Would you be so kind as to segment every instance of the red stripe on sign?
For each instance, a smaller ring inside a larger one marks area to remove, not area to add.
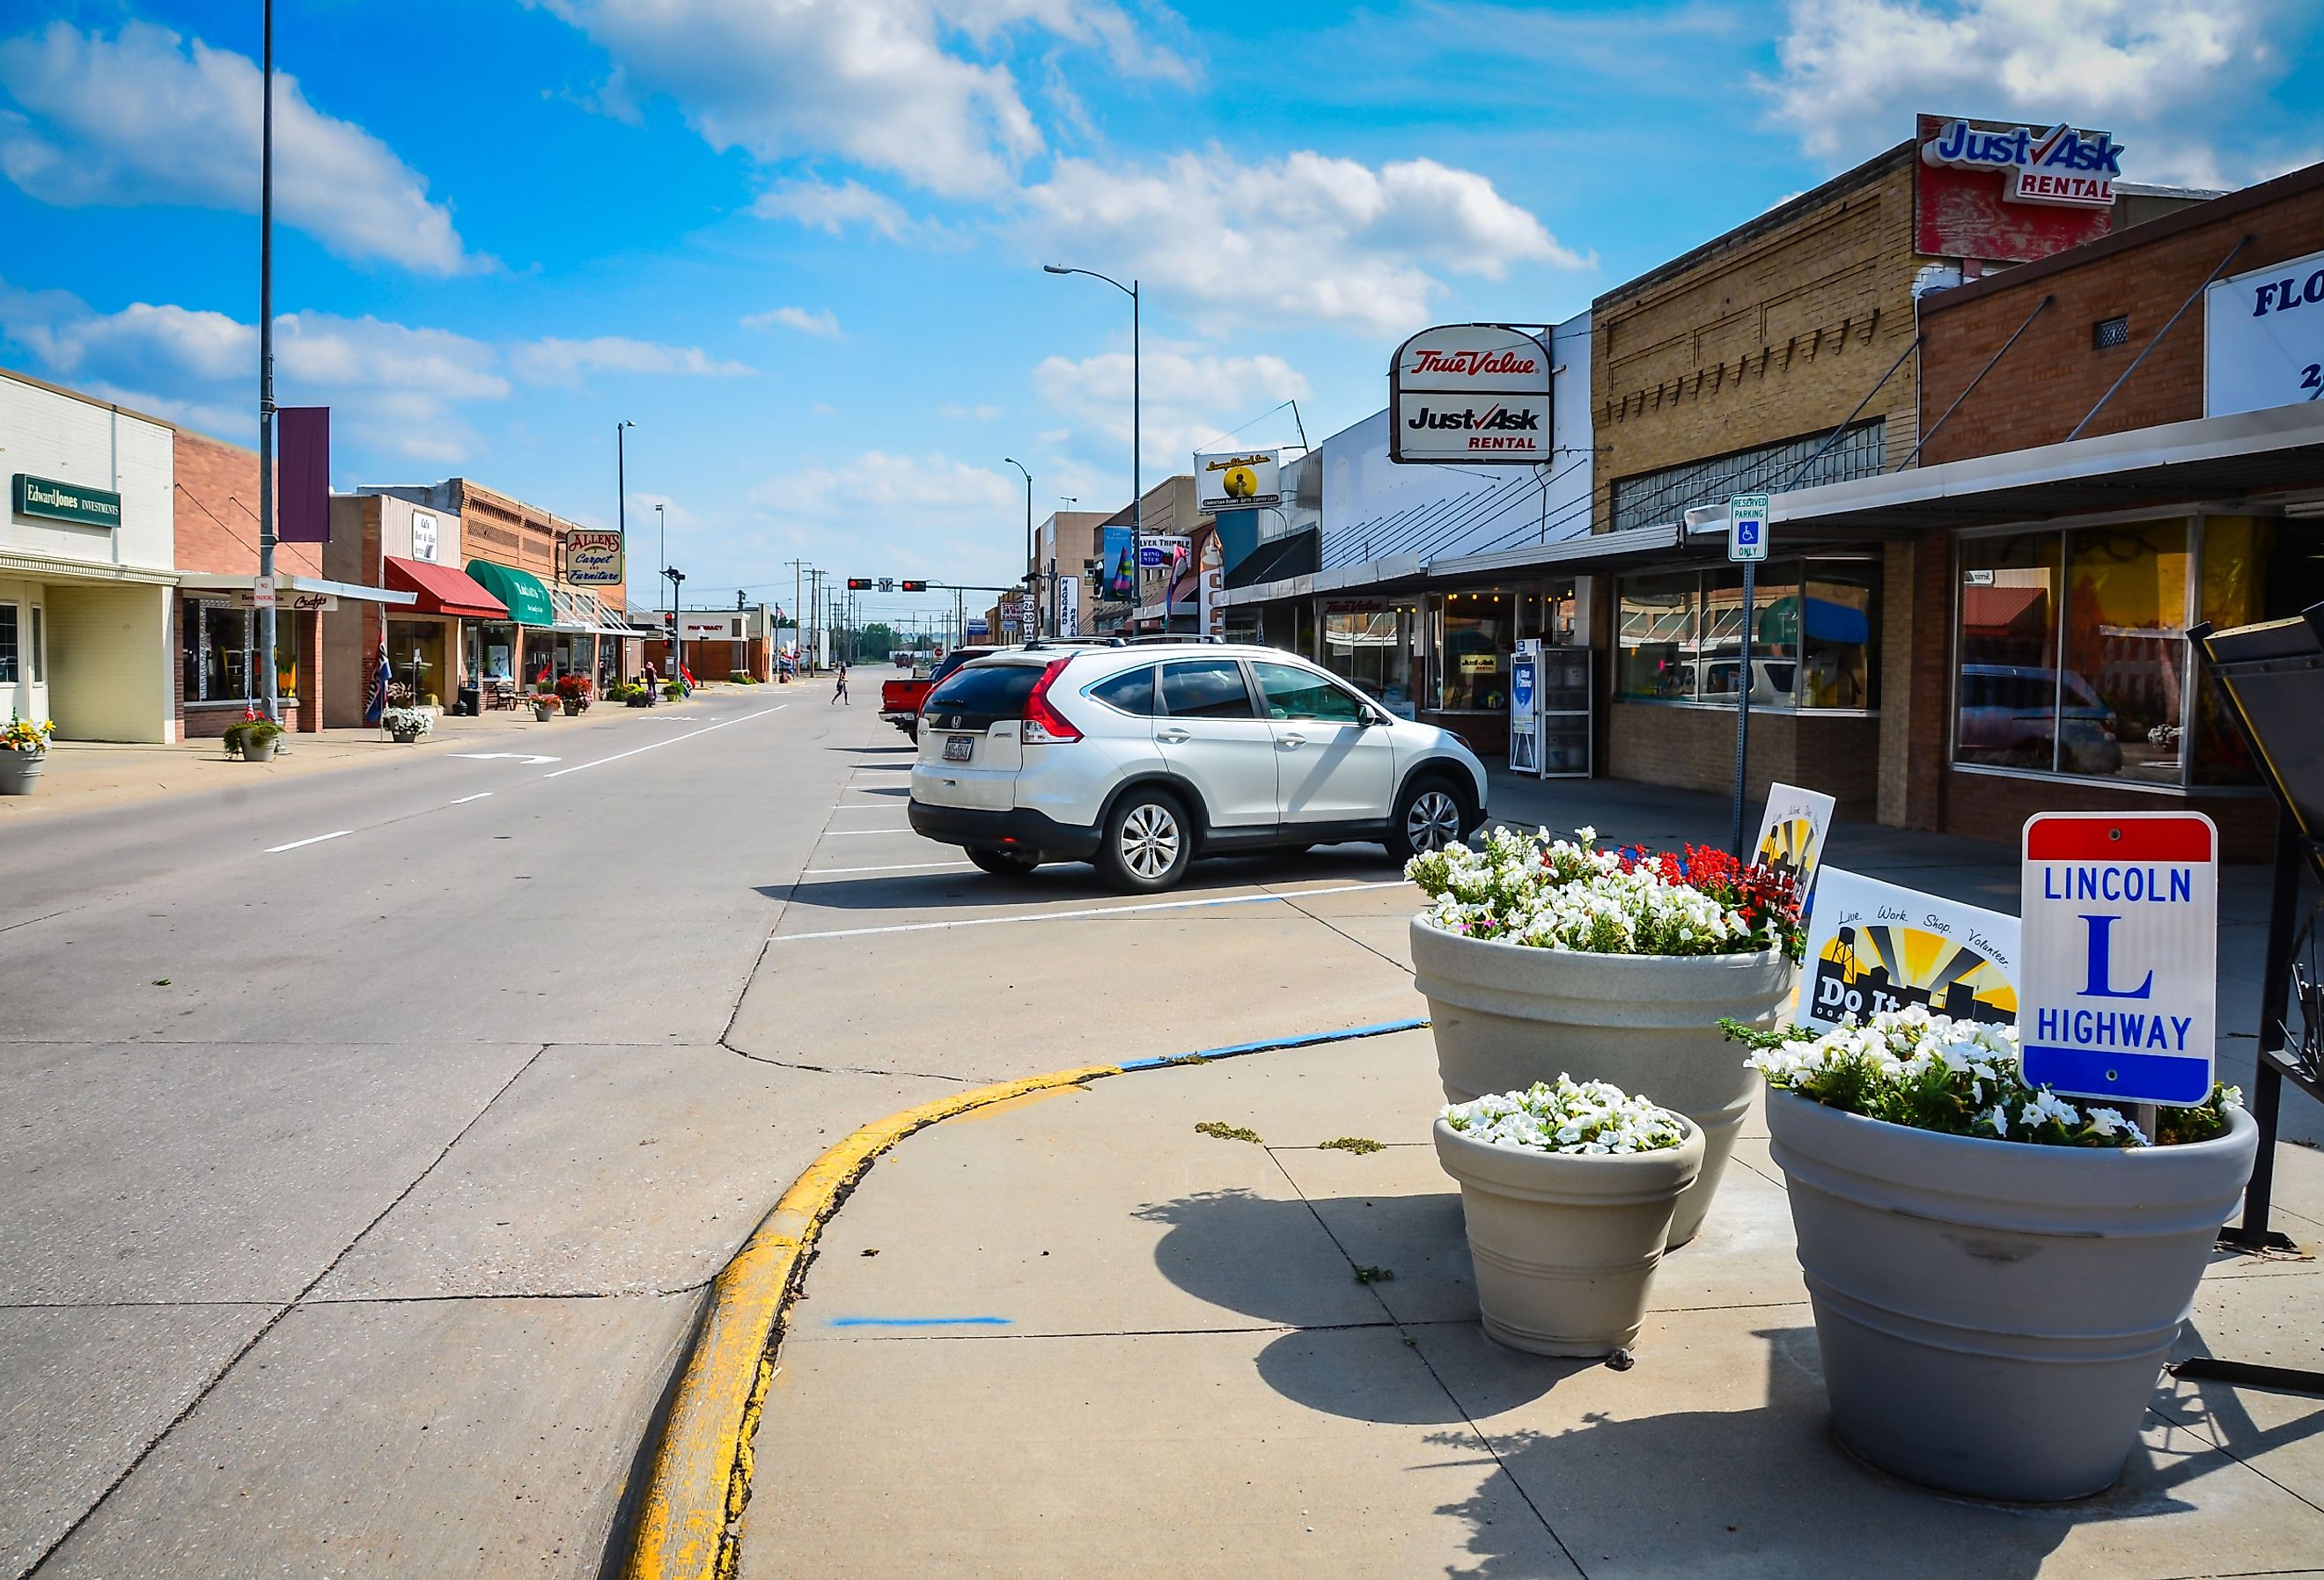
[[[2125,817],[2098,814],[2042,814],[2028,821],[2024,833],[2024,855],[2026,860],[2207,862],[2213,858],[2217,836],[2208,818],[2193,815]]]

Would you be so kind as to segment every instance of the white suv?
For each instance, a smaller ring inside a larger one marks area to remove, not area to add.
[[[1397,718],[1328,672],[1279,649],[1188,642],[1099,648],[1017,648],[960,668],[931,693],[923,709],[908,811],[913,828],[928,838],[962,847],[987,873],[1023,874],[1047,860],[1089,860],[1119,888],[1148,892],[1176,884],[1195,855],[1379,840],[1398,859],[1463,838],[1484,823],[1488,779],[1480,762],[1455,735]]]

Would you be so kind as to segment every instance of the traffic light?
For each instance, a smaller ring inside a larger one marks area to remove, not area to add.
[[[927,591],[929,583],[923,579],[907,579],[900,583],[901,590],[908,593],[917,593]]]
[[[846,579],[846,588],[851,591],[864,590],[872,590],[874,584],[872,578],[864,577],[850,577]]]

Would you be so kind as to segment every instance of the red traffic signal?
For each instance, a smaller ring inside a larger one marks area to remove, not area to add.
[[[849,577],[846,581],[847,590],[872,590],[874,585],[871,578],[860,577]]]
[[[929,585],[927,580],[904,579],[899,584],[902,591],[909,593],[926,592]]]

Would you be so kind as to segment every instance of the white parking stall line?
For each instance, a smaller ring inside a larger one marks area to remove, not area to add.
[[[1402,886],[1405,879],[1291,892],[1074,909],[998,917],[984,917],[779,935],[770,941],[778,943],[1072,919],[1085,918],[1225,906],[1286,902],[1292,900]]]
[[[971,868],[974,864],[966,862],[931,862],[837,868],[805,869],[802,875],[807,877],[853,873]]]
[[[828,830],[821,837],[837,837],[887,834],[911,834],[916,832],[908,826],[898,826],[893,827],[877,828],[862,828],[841,830]]]
[[[277,854],[348,836],[353,831],[343,829],[295,841],[266,849],[263,854]]]
[[[476,800],[488,798],[493,793],[487,791],[455,799],[447,804],[456,806],[468,803]]]
[[[724,720],[684,735],[649,744],[621,753],[566,768],[543,775],[543,779],[556,778],[618,761],[704,735],[735,723],[749,722],[784,710],[788,703],[739,718]]]

